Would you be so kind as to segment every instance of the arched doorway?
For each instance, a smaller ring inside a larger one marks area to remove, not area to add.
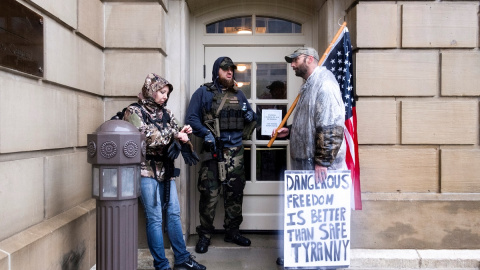
[[[190,96],[203,83],[210,82],[213,63],[219,56],[229,56],[240,67],[245,67],[236,71],[236,81],[242,84],[241,89],[246,95],[251,105],[257,112],[260,118],[264,110],[277,110],[284,115],[297,95],[302,80],[296,76],[285,61],[284,56],[301,46],[313,46],[313,28],[314,9],[288,7],[264,2],[266,3],[240,7],[223,6],[194,17],[191,35],[192,44],[191,81]],[[244,199],[242,230],[256,230],[261,231],[282,229],[283,207],[283,171],[289,168],[289,148],[288,141],[277,140],[272,148],[267,148],[269,137],[262,134],[260,124],[250,140],[244,141],[247,182]],[[196,185],[192,185],[190,201],[190,231],[195,233],[195,227],[199,224],[198,211],[198,201],[199,195],[196,189]],[[223,229],[223,204],[219,202],[214,225],[218,229]],[[277,95],[272,88],[282,83],[286,88],[286,95]],[[198,166],[191,170],[191,179],[197,180]]]

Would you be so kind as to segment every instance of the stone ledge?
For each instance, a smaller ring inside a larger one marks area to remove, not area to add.
[[[480,250],[425,250],[403,249],[394,249],[390,250],[386,249],[379,250],[371,249],[352,249],[350,269],[436,269],[479,269],[480,263]]]
[[[381,200],[388,201],[480,201],[480,193],[362,193],[362,201],[377,201]]]
[[[436,270],[444,269],[447,270],[463,269],[461,270],[478,270],[480,265],[479,250],[426,250],[404,249],[352,249],[350,267],[344,269],[367,270],[409,269]],[[218,270],[223,269],[224,265],[216,260],[224,260],[228,254],[232,262],[230,270],[249,269],[256,269],[255,263],[251,264],[246,269],[236,265],[238,260],[245,261],[250,259],[246,255],[250,249],[256,249],[261,252],[269,255],[263,259],[271,261],[273,266],[276,259],[270,255],[277,253],[268,251],[270,248],[235,248],[237,249],[215,247],[209,253],[198,255],[196,260],[206,265],[208,270]],[[148,249],[139,249],[139,257],[138,269],[147,270],[153,269],[152,260]],[[167,257],[172,264],[173,256],[171,250],[166,250]],[[96,270],[96,265],[90,269]],[[275,269],[283,269],[283,267],[276,267]],[[235,257],[230,256],[229,254],[235,254]],[[190,252],[193,247],[189,247]]]
[[[39,241],[48,237],[52,234],[76,220],[95,211],[96,211],[96,203],[95,199],[90,199],[82,203],[71,209],[33,226],[2,241],[0,241],[0,266],[5,265],[11,265],[12,270],[16,269],[12,262],[11,264],[12,258],[10,257],[26,252],[32,252],[32,250],[28,251],[29,247],[30,247]],[[0,267],[0,269],[10,269],[10,268],[4,268]]]

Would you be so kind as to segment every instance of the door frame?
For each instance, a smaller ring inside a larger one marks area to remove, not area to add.
[[[252,5],[246,11],[245,8],[217,7],[209,12],[204,13],[192,18],[190,23],[191,27],[191,46],[190,50],[192,55],[190,65],[191,82],[186,94],[189,98],[199,86],[206,82],[211,81],[211,67],[204,66],[205,60],[205,47],[227,47],[231,46],[240,47],[258,46],[265,47],[299,47],[306,46],[315,47],[314,28],[314,11],[308,11],[296,10],[293,13],[291,8],[275,6],[275,9],[272,9],[273,4],[265,3]],[[243,16],[255,16],[257,15],[273,17],[289,20],[302,24],[302,34],[261,34],[257,35],[217,34],[206,34],[206,25],[219,20]],[[198,205],[199,193],[197,189],[198,173],[198,166],[192,166],[189,170],[189,178],[194,184],[190,185],[188,203],[190,209],[189,214],[190,219],[189,228],[190,233],[196,234],[196,224],[199,223],[198,210]],[[195,139],[193,144],[199,144],[200,139]],[[291,104],[290,95],[288,96],[289,104]],[[217,205],[217,212],[222,210]]]

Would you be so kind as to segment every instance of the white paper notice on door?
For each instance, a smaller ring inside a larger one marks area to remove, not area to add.
[[[263,110],[262,111],[262,120],[261,131],[261,135],[271,136],[272,132],[279,126],[282,120],[282,110],[270,109],[265,109]]]

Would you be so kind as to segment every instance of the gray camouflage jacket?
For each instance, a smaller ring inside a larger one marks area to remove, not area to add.
[[[314,71],[300,89],[300,97],[296,107],[292,126],[290,132],[291,151],[292,168],[300,170],[313,170],[315,163],[333,170],[342,170],[347,169],[345,161],[346,147],[344,136],[345,109],[338,84],[333,74],[324,67],[316,67]]]

